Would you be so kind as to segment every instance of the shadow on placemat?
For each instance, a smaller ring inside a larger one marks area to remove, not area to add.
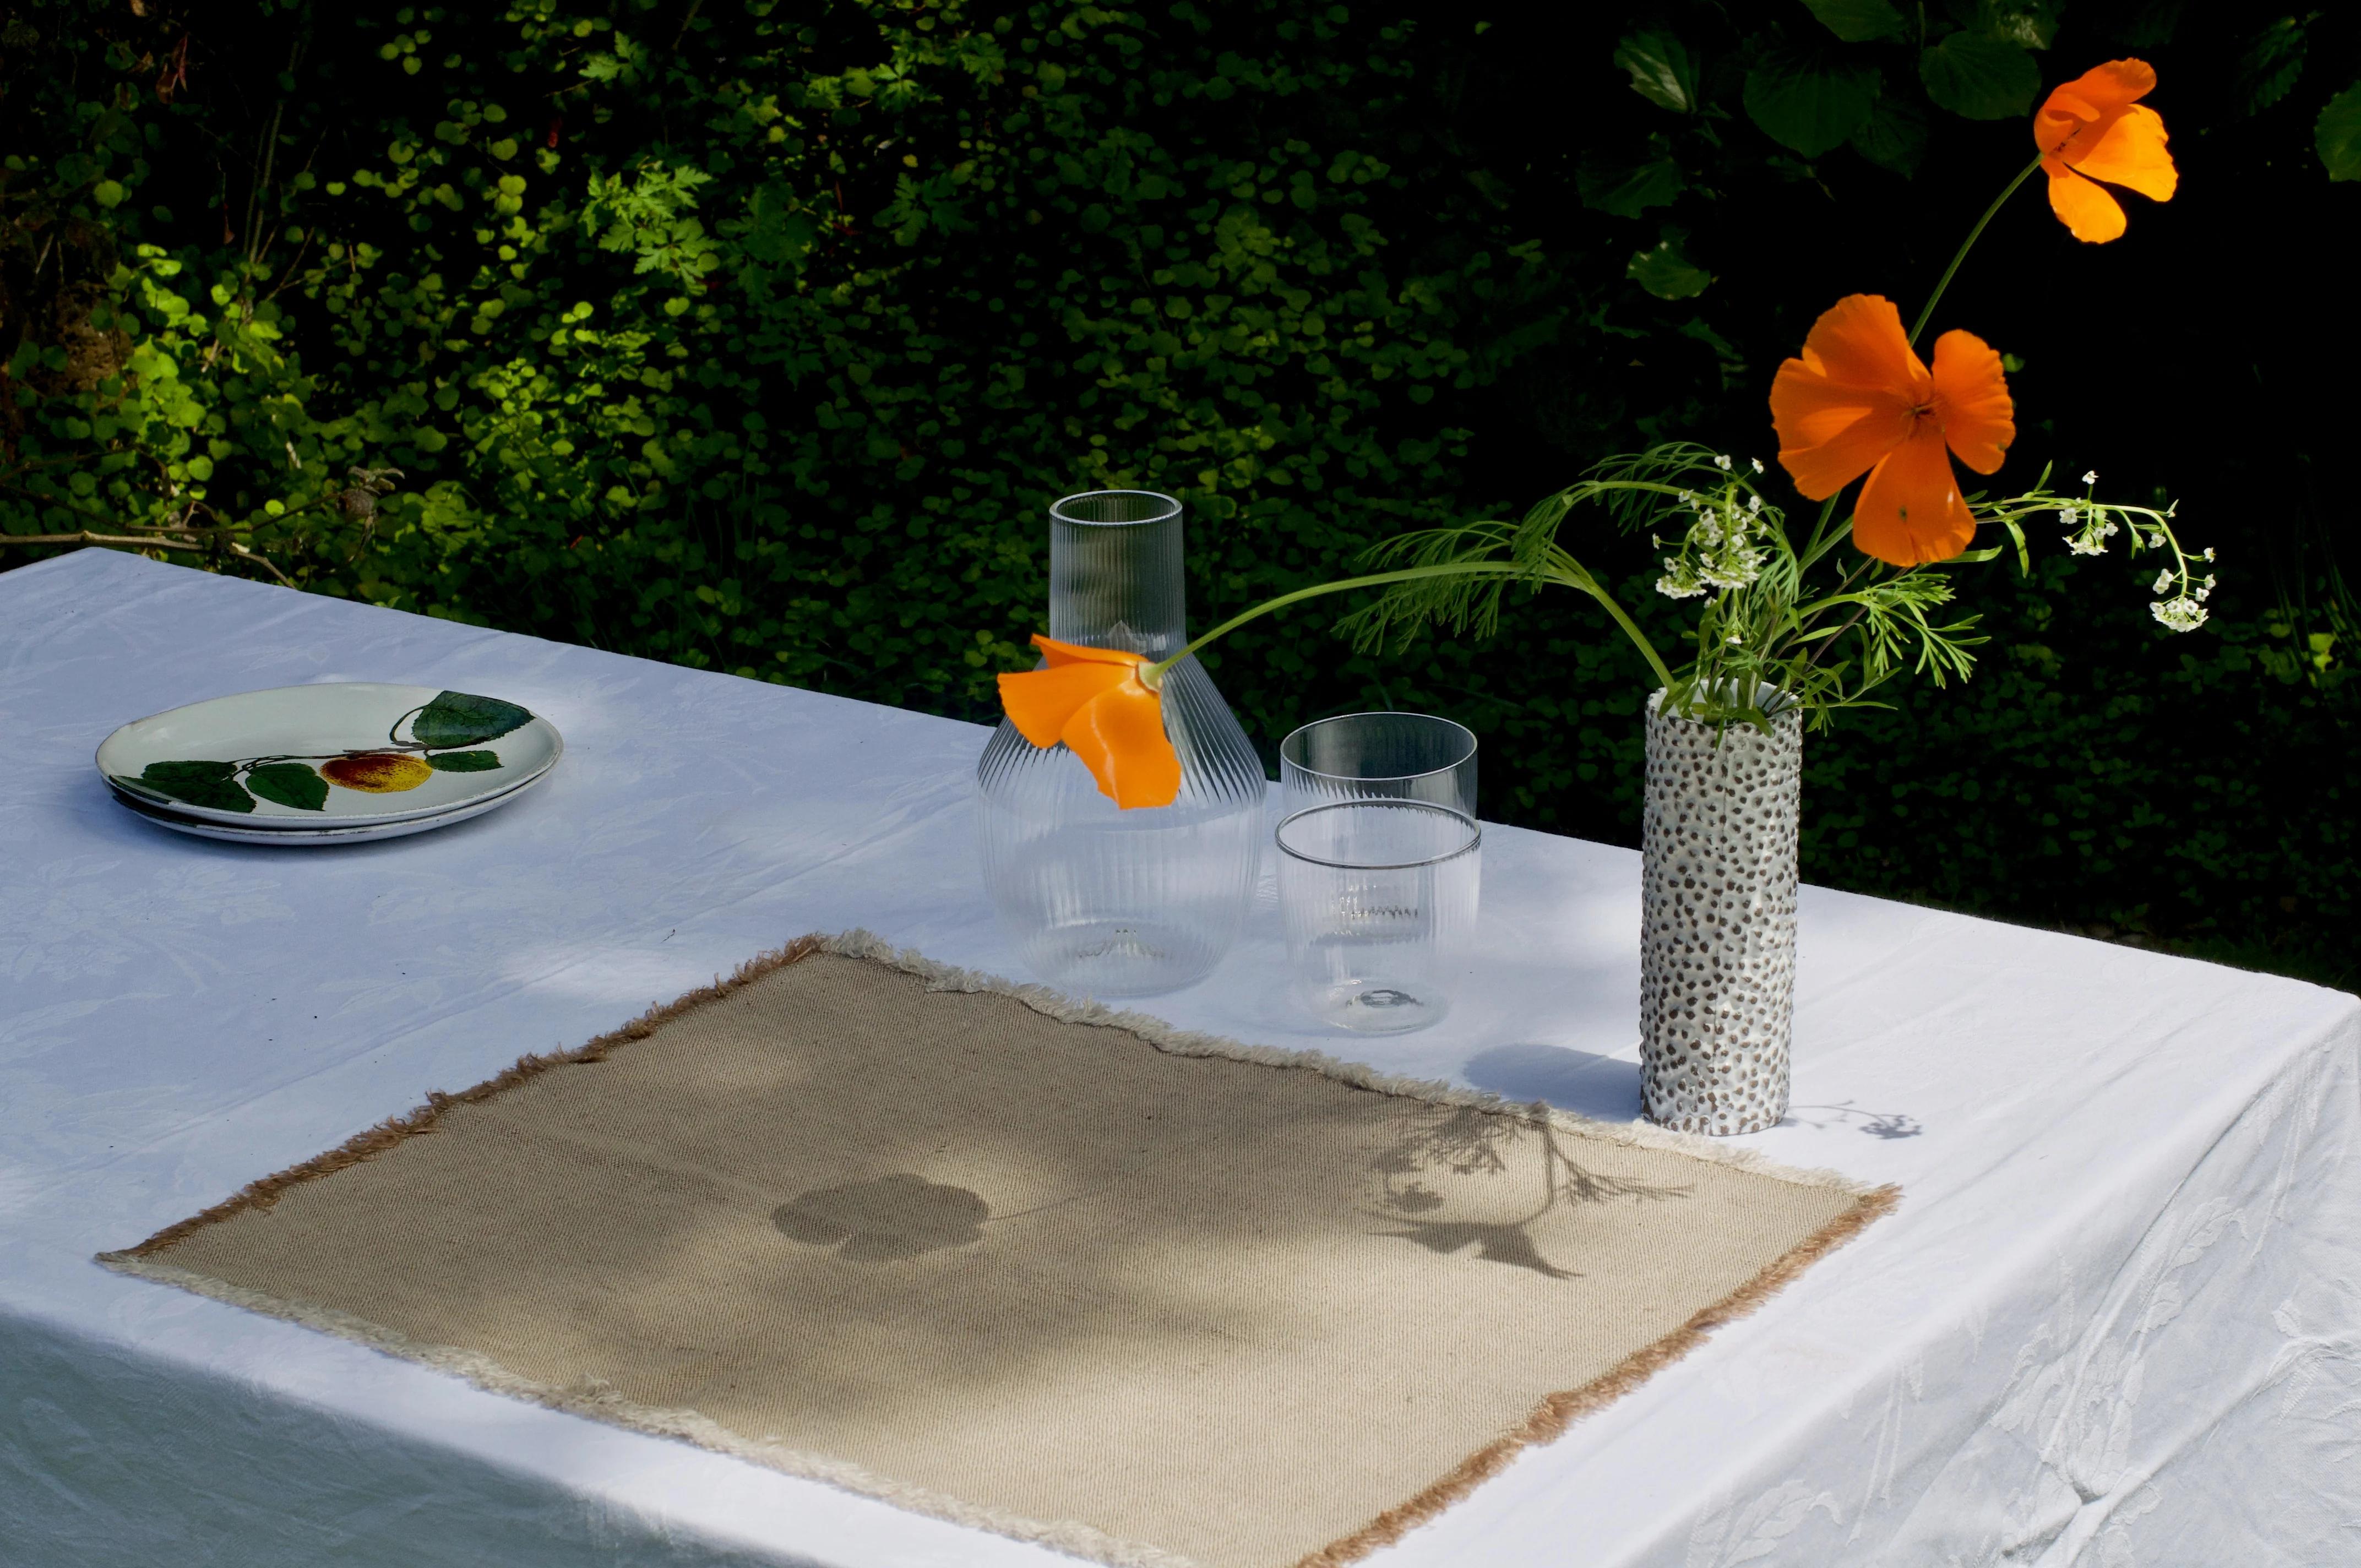
[[[525,1059],[493,1080],[431,1103],[102,1261],[461,1374],[484,1387],[824,1479],[922,1511],[1116,1563],[1263,1568],[1347,1563],[1455,1500],[1517,1451],[1629,1389],[1890,1208],[1896,1195],[1643,1127],[1605,1125],[1306,1055],[1254,1048],[938,966],[859,935],[806,938],[576,1052]]]

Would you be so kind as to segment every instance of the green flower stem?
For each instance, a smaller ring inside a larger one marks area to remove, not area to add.
[[[1670,692],[1675,685],[1672,673],[1644,634],[1620,604],[1585,571],[1578,576],[1567,576],[1561,579],[1565,584],[1588,594],[1597,600],[1620,628],[1648,663],[1659,685]]]
[[[2042,157],[2037,155],[2008,185],[1984,212],[1950,261],[1909,333],[1908,341],[1913,347],[1930,320],[1936,308],[1962,263],[1988,225],[2008,200],[2041,166]]]
[[[1251,608],[1195,638],[1175,654],[1141,669],[1141,680],[1151,689],[1159,689],[1165,674],[1175,664],[1231,631],[1268,613],[1310,598],[1358,588],[1449,576],[1493,576],[1536,580],[1535,572],[1508,562],[1463,562],[1429,565],[1345,579],[1295,590]],[[1645,658],[1661,683],[1671,685],[1671,672],[1632,620],[1585,570],[1573,573],[1550,573],[1543,580],[1554,580],[1589,594],[1601,604]]]
[[[1842,488],[1825,501],[1806,550],[1798,561],[1797,573],[1799,577],[1819,561],[1835,545],[1838,536],[1829,530],[1842,494]]]

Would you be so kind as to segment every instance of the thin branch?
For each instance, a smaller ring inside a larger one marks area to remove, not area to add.
[[[88,531],[75,532],[35,535],[0,534],[0,546],[39,546],[71,544],[106,545],[203,552],[216,547],[213,543],[195,541],[175,541],[150,535],[115,535]]]

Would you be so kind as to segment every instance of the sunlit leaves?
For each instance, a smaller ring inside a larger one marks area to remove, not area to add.
[[[720,267],[723,259],[694,210],[697,205],[697,189],[710,182],[713,177],[690,164],[647,159],[629,175],[592,176],[583,220],[598,233],[600,248],[634,254],[636,273],[658,272],[686,285]]]

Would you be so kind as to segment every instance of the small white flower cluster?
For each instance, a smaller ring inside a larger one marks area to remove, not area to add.
[[[1665,571],[1655,585],[1658,592],[1670,598],[1699,598],[1709,591],[1744,588],[1759,577],[1768,552],[1760,542],[1762,499],[1750,494],[1741,507],[1735,488],[1716,498],[1683,494],[1682,500],[1695,508],[1695,520],[1676,554],[1664,557]],[[1729,461],[1725,456],[1716,461],[1726,468]]]
[[[2117,523],[2100,508],[2070,506],[2059,509],[2058,516],[2060,525],[2070,532],[2066,543],[2070,554],[2096,556],[2106,552],[2105,540],[2118,532]]]
[[[2162,626],[2175,632],[2192,631],[2205,623],[2209,614],[2204,605],[2218,580],[2212,573],[2192,586],[2186,576],[2167,569],[2160,571],[2150,591],[2161,596],[2170,591],[2173,597],[2160,598],[2151,604],[2151,613]],[[2205,559],[2211,560],[2213,553],[2209,548]]]

